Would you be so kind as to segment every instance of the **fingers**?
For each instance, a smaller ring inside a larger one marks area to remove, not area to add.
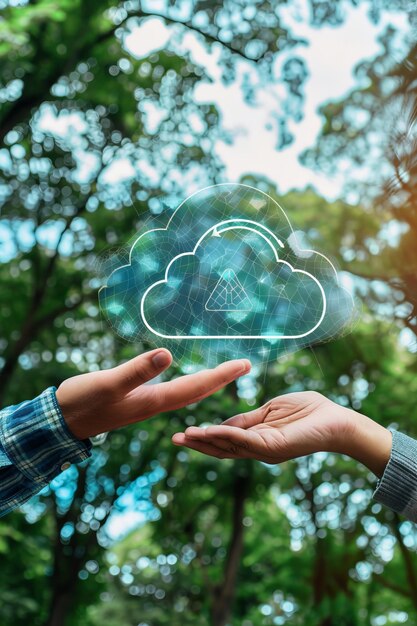
[[[152,379],[169,367],[172,361],[172,357],[169,351],[165,349],[156,349],[136,357],[110,370],[103,372],[108,378],[107,382],[120,391],[126,393]]]
[[[238,458],[238,456],[217,447],[211,444],[202,441],[198,441],[187,438],[185,434],[181,433],[176,433],[172,438],[173,444],[178,445],[185,446],[189,448],[213,457],[221,459],[230,458]]]
[[[196,402],[212,394],[237,378],[249,372],[251,365],[247,359],[226,362],[211,370],[207,370],[178,378],[172,381],[159,384],[155,390],[155,395],[158,406],[155,408],[159,411],[173,410]]]
[[[266,463],[274,464],[280,461],[268,454],[268,450],[264,442],[263,446],[257,445],[256,439],[262,440],[257,434],[231,427],[217,426],[211,426],[205,429],[194,427],[188,428],[185,433],[177,433],[173,436],[172,440],[175,445],[182,445],[206,454],[220,459],[229,458],[233,459],[246,458],[256,459]],[[224,431],[229,430],[229,432],[221,432]]]
[[[184,434],[189,441],[195,441],[207,443],[226,451],[236,454],[240,457],[252,456],[257,453],[260,454],[262,451],[261,439],[257,433],[234,427],[221,425],[219,426],[210,426],[206,428],[191,427],[187,428]]]

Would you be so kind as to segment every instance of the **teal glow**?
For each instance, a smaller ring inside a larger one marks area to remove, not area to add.
[[[165,224],[150,220],[131,248],[129,263],[114,270],[99,294],[100,304],[105,315],[118,334],[130,341],[145,341],[153,345],[167,347],[186,370],[196,364],[213,365],[229,358],[248,357],[255,363],[274,360],[281,355],[337,336],[349,330],[357,316],[352,296],[339,284],[339,278],[332,262],[318,251],[303,249],[284,211],[277,202],[261,191],[245,185],[227,184],[209,187],[191,196],[166,218]]]

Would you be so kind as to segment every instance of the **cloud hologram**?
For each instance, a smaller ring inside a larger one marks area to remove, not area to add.
[[[294,269],[288,262],[278,259],[268,270],[266,262],[258,254],[255,260],[244,254],[244,261],[240,263],[240,272],[248,286],[247,290],[237,277],[236,272],[228,267],[219,276],[218,271],[211,272],[202,280],[204,264],[210,268],[210,250],[204,250],[204,246],[198,244],[192,253],[183,253],[171,260],[167,267],[164,278],[148,287],[141,300],[141,318],[150,332],[163,339],[185,339],[200,340],[221,339],[274,340],[302,339],[315,331],[323,320],[326,308],[325,292],[320,283],[313,275],[303,270]],[[223,307],[209,309],[206,304],[212,297],[222,280],[226,283],[219,289],[219,298],[226,290],[226,301]],[[240,290],[240,306],[233,304],[233,288]],[[173,309],[182,313],[173,320],[168,309]],[[223,255],[222,262],[231,265],[234,261]],[[251,293],[257,304],[256,311],[250,303],[250,297]],[[153,295],[153,306],[147,308],[147,299]],[[279,306],[284,298],[286,305],[284,309]],[[193,263],[192,257],[197,257],[199,263]],[[235,246],[233,250],[235,256],[239,249]],[[234,281],[230,288],[230,278]],[[271,254],[269,248],[264,251]],[[265,287],[262,291],[258,285]]]
[[[261,191],[245,185],[224,184],[211,187],[194,194],[173,212],[165,227],[147,228],[137,238],[131,248],[128,262],[113,271],[98,296],[102,310],[116,332],[127,339],[167,347],[184,363],[197,361],[211,365],[222,360],[239,356],[251,358],[254,362],[272,360],[286,353],[320,341],[324,341],[348,331],[357,314],[351,295],[341,285],[334,264],[320,252],[300,248],[285,212],[273,199]]]

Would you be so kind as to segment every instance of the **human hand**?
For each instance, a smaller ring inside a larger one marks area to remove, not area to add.
[[[123,364],[111,369],[79,375],[66,380],[57,388],[56,396],[67,425],[76,438],[82,439],[115,429],[131,423],[144,420],[158,413],[177,409],[199,401],[215,392],[250,370],[250,362],[245,359],[230,361],[222,364],[214,369],[202,371],[167,382],[149,385],[144,384],[163,372],[173,362],[169,350],[157,349],[134,358]]]
[[[261,407],[250,412],[232,417],[218,426],[211,426],[207,428],[189,427],[182,433],[178,433],[173,436],[173,442],[219,458],[254,458],[267,463],[278,463],[319,451],[338,452],[348,455],[363,463],[377,475],[381,476],[390,457],[392,437],[389,431],[364,415],[336,404],[319,393],[308,391],[278,396]]]

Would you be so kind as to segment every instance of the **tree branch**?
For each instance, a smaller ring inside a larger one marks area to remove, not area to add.
[[[380,575],[377,578],[378,582],[384,587],[393,591],[398,594],[407,598],[409,598],[411,593],[399,585],[387,579]]]
[[[23,328],[19,338],[15,343],[5,362],[4,366],[0,372],[0,407],[2,403],[1,397],[9,382],[14,372],[20,356],[32,341],[40,330],[50,324],[60,315],[66,312],[78,308],[85,299],[84,295],[69,305],[64,305],[51,311],[40,318],[36,319],[31,318]]]
[[[203,30],[194,25],[189,21],[177,20],[161,13],[139,10],[130,14],[120,23],[101,33],[95,40],[86,42],[79,47],[78,51],[74,50],[69,60],[72,61],[72,66],[90,52],[93,47],[106,41],[114,35],[116,31],[126,23],[130,18],[135,17],[143,18],[152,17],[158,17],[170,24],[178,24],[204,37],[208,42],[220,44],[222,47],[239,56],[246,61],[257,64],[264,59],[269,51],[268,47],[258,58],[254,59],[248,56],[241,50],[222,40],[217,36]],[[37,95],[30,92],[24,93],[20,99],[8,109],[4,117],[1,121],[0,134],[0,142],[3,140],[7,133],[11,130],[18,124],[26,121],[32,110],[41,104],[44,100],[46,95],[59,78],[67,73],[72,69],[67,61],[66,67],[58,66],[45,81],[39,90]]]
[[[104,32],[96,39],[95,44],[102,43],[115,34],[116,31],[132,17],[146,18],[147,17],[158,17],[170,24],[183,26],[188,29],[204,37],[204,38],[212,43],[217,43],[234,54],[236,54],[245,60],[256,64],[263,60],[268,52],[268,49],[255,59],[248,56],[241,50],[222,40],[218,37],[201,29],[194,25],[189,21],[178,20],[157,12],[149,12],[141,10],[133,12],[119,24]]]

